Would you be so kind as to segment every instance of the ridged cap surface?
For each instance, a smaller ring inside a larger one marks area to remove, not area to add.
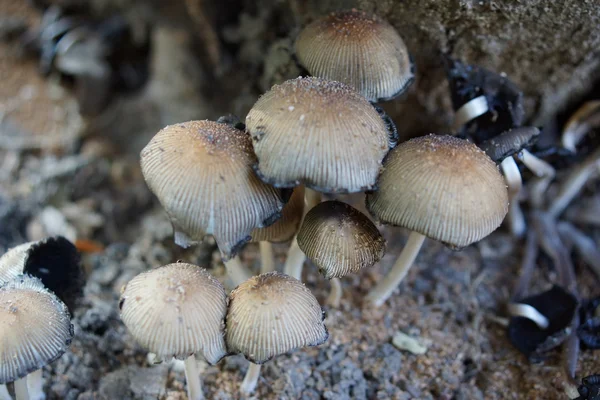
[[[319,204],[310,210],[306,216],[297,237],[299,247],[327,279],[342,277],[373,265],[381,259],[385,252],[385,241],[375,225],[361,212],[349,205],[338,201],[327,201]]]
[[[289,200],[283,208],[281,218],[271,225],[264,228],[255,229],[251,234],[253,242],[266,241],[277,243],[291,240],[298,230],[303,213],[304,207],[304,186],[299,186],[294,189]]]
[[[312,75],[345,83],[353,87],[370,101],[389,100],[404,92],[414,80],[414,71],[407,47],[397,31],[387,22],[377,16],[359,10],[352,10],[332,13],[315,21],[303,29],[296,40],[295,49],[298,60]]]
[[[300,347],[320,345],[328,339],[328,333],[323,321],[323,312],[314,295],[298,280],[278,272],[270,272],[253,277],[240,285],[231,292],[227,321],[227,344],[230,352],[241,353],[250,361],[261,364],[276,356]]]
[[[28,242],[12,248],[8,250],[5,254],[0,257],[0,286],[15,278],[23,273],[24,266],[28,255],[28,250],[37,242]]]
[[[540,130],[535,127],[519,127],[504,132],[499,135],[481,143],[480,147],[494,161],[499,162],[512,155],[519,152],[534,142],[540,134]]]
[[[205,120],[188,122],[168,126],[159,132],[141,152],[141,166],[147,184],[160,201],[172,221],[176,234],[176,242],[184,246],[201,240],[207,235],[213,235],[225,259],[235,254],[240,247],[250,239],[250,234],[253,229],[271,224],[278,218],[283,205],[278,190],[260,181],[251,168],[256,162],[250,138],[247,134],[228,125]]]
[[[372,215],[382,222],[407,228],[444,243],[450,247],[461,248],[477,241],[488,235],[500,225],[508,210],[508,195],[505,182],[496,165],[483,151],[470,142],[450,136],[430,135],[410,140],[397,146],[386,158],[383,172],[378,180],[379,190],[367,195],[367,206]]]
[[[73,328],[70,322],[70,315],[65,305],[53,294],[44,287],[40,280],[26,275],[21,275],[0,288],[0,384],[5,384],[23,377],[35,371],[56,360],[66,352],[71,342],[73,335]]]
[[[263,180],[277,187],[293,187],[303,183],[308,187],[323,192],[334,193],[359,192],[373,188],[383,159],[389,148],[389,135],[385,123],[371,104],[349,86],[338,82],[309,77],[289,80],[280,85],[276,85],[256,102],[246,118],[246,127],[252,136],[254,149],[258,158],[257,172]]]
[[[204,269],[191,264],[174,263],[139,274],[127,284],[121,296],[120,302],[121,318],[129,331],[141,345],[157,355],[159,360],[167,360],[172,357],[185,358],[193,354],[201,354],[210,364],[214,364],[227,354],[224,338],[224,320],[227,308],[227,296],[222,285]]]

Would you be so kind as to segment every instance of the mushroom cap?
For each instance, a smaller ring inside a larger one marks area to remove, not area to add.
[[[253,242],[267,241],[276,243],[281,242],[285,242],[291,239],[297,233],[304,210],[304,186],[299,186],[294,189],[288,202],[283,208],[281,218],[271,225],[266,227],[253,230],[251,234]]]
[[[225,259],[234,255],[241,246],[249,240],[253,229],[269,225],[279,217],[283,204],[279,191],[261,181],[252,170],[252,165],[257,163],[248,134],[225,124],[204,120],[182,123],[168,126],[159,132],[141,152],[141,166],[147,184],[160,201],[173,223],[177,243],[185,247],[191,243],[202,240],[206,235],[213,235]]]
[[[403,93],[414,80],[414,70],[407,47],[397,31],[386,21],[375,15],[353,9],[354,10],[332,13],[313,22],[303,29],[296,40],[295,49],[298,60],[308,71],[311,75],[342,82],[354,87],[359,93],[372,102],[389,100]]]
[[[308,77],[289,80],[280,85],[276,85],[256,102],[246,118],[246,128],[252,136],[254,148],[259,161],[256,170],[261,179],[277,187],[293,187],[303,183],[308,187],[322,192],[333,193],[359,192],[373,188],[383,159],[389,148],[389,133],[384,122],[372,105],[363,97],[347,85],[319,78]]]
[[[62,302],[52,293],[45,288],[39,279],[25,275],[21,275],[0,288],[0,384],[5,384],[19,379],[47,365],[62,356],[70,345],[74,332],[66,305]]]
[[[385,252],[385,241],[376,227],[367,216],[348,204],[337,201],[327,201],[319,204],[310,210],[306,216],[297,237],[299,247],[327,279],[342,277],[373,265],[381,259]]]
[[[296,279],[278,272],[269,272],[250,278],[232,291],[229,297],[229,308],[226,321],[227,346],[231,353],[241,353],[253,363],[261,364],[276,356],[300,347],[320,345],[328,339],[328,332],[323,322],[324,314],[316,298],[304,284]]]
[[[536,140],[540,133],[539,129],[535,127],[520,127],[518,128],[510,129],[480,144],[480,148],[493,160],[500,163],[502,160],[519,152],[532,144]]]
[[[83,288],[85,284],[85,275],[81,265],[79,252],[73,243],[61,236],[47,238],[34,242],[25,243],[9,250],[5,255],[0,258],[0,286],[22,274],[26,274],[40,279],[45,287],[55,294],[66,305],[72,314],[83,293]]]
[[[121,318],[130,332],[141,345],[157,355],[159,360],[166,360],[172,357],[182,359],[194,354],[202,355],[208,363],[215,364],[227,354],[224,338],[224,320],[227,309],[227,296],[221,283],[213,277],[204,269],[194,265],[185,263],[173,263],[137,275],[124,287],[119,304]]]
[[[378,181],[379,190],[367,195],[367,207],[375,218],[385,223],[404,227],[444,243],[453,248],[461,248],[482,239],[493,231],[500,225],[508,210],[508,195],[505,182],[496,165],[483,151],[468,141],[451,136],[432,135],[411,139],[399,145],[390,152],[384,163],[384,170]]]

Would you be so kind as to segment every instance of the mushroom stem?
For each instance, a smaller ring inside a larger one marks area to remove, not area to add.
[[[5,384],[1,384],[3,385],[0,385],[0,400],[12,400],[12,397],[11,397]]]
[[[197,366],[197,362],[194,354],[185,359],[185,373],[187,385],[187,391],[189,400],[203,400],[204,396]]]
[[[283,269],[284,273],[299,280],[301,280],[303,265],[306,257],[298,245],[297,240],[295,236],[290,247]],[[321,201],[321,194],[309,188],[305,188],[305,195],[304,208],[302,220],[308,211]],[[302,224],[301,220],[300,226]]]
[[[527,234],[524,254],[521,265],[521,273],[519,278],[512,298],[515,302],[526,296],[526,294],[535,268],[535,264],[538,254],[538,243],[537,234],[534,229],[530,229]]]
[[[566,222],[560,222],[557,227],[561,236],[565,242],[569,242],[574,245],[575,249],[583,259],[590,267],[596,276],[600,279],[600,253],[593,239],[590,238],[570,223]]]
[[[391,270],[388,273],[368,294],[367,300],[377,306],[381,306],[391,295],[396,288],[402,281],[416,258],[424,241],[425,236],[417,232],[412,231],[409,236],[406,244]]]
[[[239,257],[236,256],[224,262],[225,266],[226,266],[227,272],[234,285],[236,286],[252,277],[252,275],[243,265]]]
[[[243,381],[240,387],[240,391],[245,394],[250,394],[254,392],[256,388],[259,377],[260,377],[261,365],[250,362],[249,366]]]
[[[529,304],[519,303],[509,303],[508,306],[508,312],[511,317],[519,316],[526,318],[534,322],[539,328],[543,330],[548,328],[549,324],[549,320],[535,308]]]
[[[482,95],[473,99],[469,101],[463,105],[456,111],[454,120],[453,125],[453,131],[457,132],[459,128],[466,123],[486,113],[489,109],[486,98]]]
[[[536,177],[531,184],[531,188],[530,192],[531,204],[535,207],[542,208],[545,196],[544,195],[550,183],[555,176],[556,172],[554,168],[548,163],[537,157],[524,148],[519,155],[524,165],[536,175]]]
[[[332,278],[330,281],[331,286],[330,293],[326,300],[326,304],[334,308],[339,308],[342,296],[343,291],[340,278]]]
[[[273,249],[271,242],[265,241],[259,241],[259,246],[261,263],[261,267],[260,272],[263,273],[275,271],[275,263]]]
[[[518,167],[513,157],[512,156],[506,158],[501,162],[500,167],[505,177],[509,193],[509,223],[512,234],[517,237],[521,237],[525,232],[526,228],[525,219],[519,205],[518,197],[522,187],[522,178]]]
[[[38,369],[27,376],[27,382],[30,400],[45,400],[46,398],[43,389],[43,373],[42,369]]]
[[[579,165],[571,171],[560,188],[558,194],[554,199],[549,208],[549,213],[554,217],[559,216],[583,187],[593,174],[597,173],[598,169],[600,166],[600,147],[586,159],[583,163]]]
[[[30,400],[29,396],[27,384],[27,376],[24,377],[14,382],[14,387],[16,400]]]

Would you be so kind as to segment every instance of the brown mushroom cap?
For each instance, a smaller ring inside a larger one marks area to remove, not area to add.
[[[231,292],[226,324],[227,344],[230,352],[241,353],[253,363],[261,364],[276,356],[300,347],[320,345],[328,339],[328,333],[323,322],[323,312],[316,298],[304,284],[296,279],[278,272],[271,272],[252,277]]]
[[[293,187],[303,183],[308,187],[318,191],[331,193],[358,192],[370,189],[374,186],[383,158],[388,150],[389,133],[381,117],[370,103],[347,85],[338,82],[309,77],[290,80],[275,86],[257,101],[246,118],[246,127],[252,136],[254,148],[258,159],[257,172],[263,180],[277,187]]]
[[[159,132],[141,152],[141,167],[148,186],[159,199],[173,223],[178,244],[187,245],[186,241],[200,241],[207,235],[213,235],[225,259],[235,254],[242,245],[249,240],[253,229],[271,224],[279,217],[283,204],[278,191],[262,182],[251,169],[256,162],[249,135],[225,124],[205,120],[182,123],[168,126]]]
[[[227,296],[222,285],[204,269],[191,264],[175,263],[154,269],[138,275],[129,282],[124,289],[119,304],[122,320],[130,332],[141,345],[157,355],[158,359],[165,360],[173,357],[182,359],[194,354],[201,354],[210,364],[214,364],[227,354],[224,339],[224,320],[227,308]]]
[[[379,191],[367,194],[367,206],[372,215],[382,222],[407,228],[444,243],[451,247],[460,248],[482,239],[493,231],[500,225],[508,210],[508,195],[505,182],[496,165],[483,151],[470,142],[450,136],[429,135],[410,140],[399,145],[390,152],[384,163],[384,170],[378,181]]]
[[[298,230],[303,213],[304,207],[304,186],[299,186],[294,189],[289,200],[283,208],[281,218],[271,225],[263,228],[256,228],[251,234],[253,242],[267,241],[275,243],[284,242],[291,240]]]
[[[308,71],[311,75],[342,82],[351,86],[370,101],[389,100],[403,93],[414,80],[414,71],[407,47],[397,32],[389,23],[375,15],[356,10],[350,10],[336,13],[332,13],[315,21],[303,29],[296,41],[295,47],[298,60]]]
[[[297,237],[299,247],[327,279],[338,278],[359,271],[364,268],[372,266],[383,257],[385,250],[385,241],[375,225],[362,213],[348,204],[337,201],[327,201],[319,204],[309,211],[306,216]]]
[[[0,288],[0,384],[16,381],[54,361],[63,355],[69,347],[74,333],[67,307],[52,293],[45,288],[39,279],[25,275],[21,275]]]

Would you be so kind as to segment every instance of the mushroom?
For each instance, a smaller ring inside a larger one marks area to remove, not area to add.
[[[203,239],[206,235],[213,235],[233,281],[238,284],[251,275],[235,255],[244,244],[249,241],[251,230],[269,225],[279,218],[283,203],[279,191],[261,181],[252,170],[252,165],[257,162],[253,152],[250,137],[245,133],[227,124],[204,120],[187,122],[168,126],[159,132],[141,152],[141,166],[146,183],[162,204],[173,225],[177,244],[184,247]]]
[[[43,386],[41,373],[34,373],[62,356],[68,348],[74,335],[73,327],[70,321],[70,314],[65,304],[51,292],[47,290],[39,279],[26,275],[21,275],[0,287],[0,384],[4,385],[13,381],[17,400],[37,399],[46,398],[41,390]]]
[[[82,267],[79,253],[73,243],[61,236],[56,236],[43,239],[39,241],[26,243],[11,249],[0,258],[0,286],[22,274],[26,274],[40,279],[45,287],[55,294],[61,301],[65,303],[72,314],[82,296],[85,283],[85,277]]]
[[[251,234],[253,242],[258,242],[261,256],[261,273],[271,272],[275,270],[275,264],[272,246],[272,243],[279,243],[288,241],[292,239],[298,230],[303,215],[304,207],[304,186],[299,186],[294,189],[288,202],[283,208],[281,218],[271,225],[267,227],[254,229]]]
[[[468,141],[451,136],[444,136],[431,134],[401,144],[390,152],[384,163],[384,169],[378,180],[379,190],[368,194],[366,200],[367,207],[373,216],[379,221],[411,230],[407,243],[390,272],[368,295],[368,299],[378,307],[387,299],[402,280],[416,257],[425,238],[429,237],[442,242],[452,249],[459,249],[484,238],[500,225],[508,210],[508,196],[505,183],[494,162],[480,149]]]
[[[262,180],[277,187],[293,187],[303,183],[306,187],[305,196],[308,210],[319,201],[313,190],[326,193],[350,193],[373,189],[384,157],[398,139],[389,130],[377,111],[367,100],[350,87],[342,83],[318,78],[309,77],[289,80],[280,85],[276,85],[259,99],[250,111],[246,119],[246,128],[251,135],[258,162],[255,168]],[[292,277],[300,278],[304,257],[294,241],[283,270]]]
[[[369,218],[353,207],[345,203],[337,201],[327,201],[319,204],[310,210],[306,216],[297,237],[299,247],[326,278],[332,280],[332,289],[328,302],[335,307],[339,306],[341,295],[341,285],[339,285],[339,278],[372,266],[382,258],[385,252],[385,241],[376,227]]]
[[[123,290],[119,304],[121,318],[131,334],[142,346],[156,355],[156,360],[185,359],[185,373],[187,382],[188,396],[190,400],[199,400],[204,398],[196,362],[196,356],[201,356],[211,365],[221,360],[227,353],[224,338],[224,320],[227,308],[227,296],[222,285],[204,269],[194,265],[185,263],[174,263],[139,274],[129,282]]]
[[[378,16],[363,11],[353,10],[332,13],[315,21],[303,29],[296,40],[295,49],[298,60],[308,71],[311,75],[342,82],[351,86],[371,102],[390,100],[405,92],[414,80],[414,67],[406,45],[393,26]]]
[[[328,339],[328,333],[323,321],[325,316],[315,296],[298,280],[278,272],[271,272],[252,277],[230,293],[226,324],[226,337],[228,350],[233,353],[241,353],[251,362],[241,387],[242,393],[250,393],[254,391],[260,374],[260,365],[274,357],[300,347],[320,345]]]

